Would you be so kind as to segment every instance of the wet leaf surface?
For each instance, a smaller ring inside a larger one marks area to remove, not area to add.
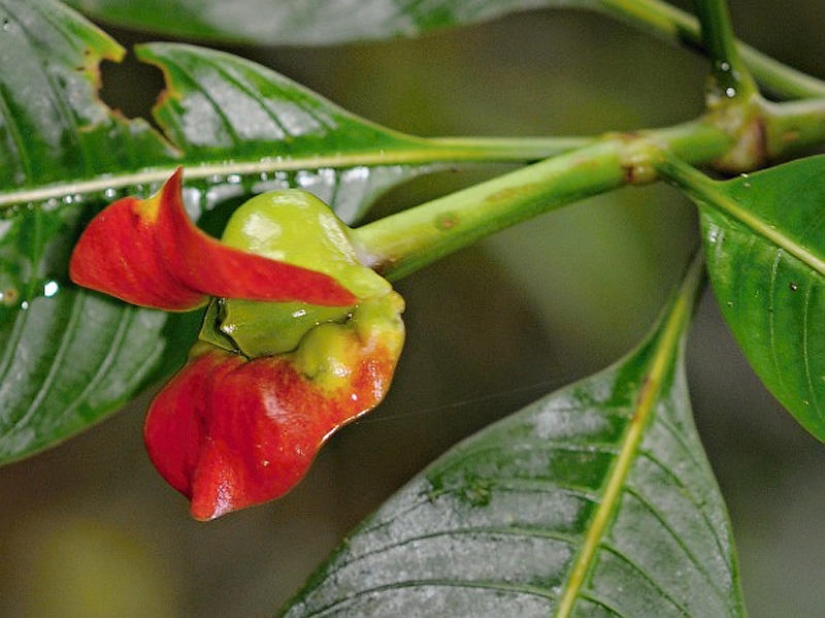
[[[282,613],[287,617],[356,615],[521,616],[573,615],[664,616],[744,616],[731,535],[724,505],[693,424],[683,369],[683,341],[701,266],[695,263],[682,289],[659,324],[644,343],[622,361],[600,373],[553,394],[458,444],[398,492],[348,538]]]

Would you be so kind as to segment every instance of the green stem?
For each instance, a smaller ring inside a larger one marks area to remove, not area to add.
[[[659,0],[596,0],[593,8],[609,16],[623,21],[646,32],[653,34],[671,43],[684,46],[694,50],[704,50],[699,23],[694,17]],[[791,68],[740,42],[737,46],[740,56],[758,82],[779,98],[808,98],[825,96],[825,82]]]
[[[758,91],[748,70],[741,61],[734,36],[726,0],[693,0],[701,27],[702,39],[711,61],[711,69],[712,85],[709,91],[709,103],[734,99],[746,100]]]
[[[581,147],[369,224],[353,231],[354,242],[359,246],[363,262],[391,279],[399,279],[447,255],[509,226],[591,196],[629,184],[640,184],[656,180],[660,162],[668,154],[690,165],[713,165],[719,169],[737,172],[751,171],[764,163],[825,141],[825,99],[774,104],[752,96],[750,103],[711,112],[703,119],[671,127],[629,134],[608,134]],[[753,142],[743,138],[742,124],[752,128],[745,136],[753,135]]]
[[[771,160],[785,158],[811,147],[821,145],[825,138],[825,99],[813,99],[776,104],[765,102],[761,103],[765,114],[764,129],[767,154]]]
[[[731,139],[725,132],[705,122],[698,121],[669,128],[632,135],[610,135],[590,145],[535,164],[366,225],[353,231],[353,239],[360,249],[363,262],[391,279],[398,279],[482,238],[527,219],[594,195],[629,184],[638,184],[655,180],[654,168],[662,149],[670,150],[686,160],[697,163],[710,161],[724,154],[731,144]]]

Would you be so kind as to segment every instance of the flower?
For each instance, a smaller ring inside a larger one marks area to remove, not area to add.
[[[128,197],[111,204],[89,223],[73,252],[69,271],[74,282],[136,304],[171,311],[189,310],[209,303],[200,334],[187,363],[152,400],[143,432],[149,457],[166,481],[189,499],[194,518],[207,521],[228,512],[278,498],[290,490],[306,473],[317,452],[335,430],[374,408],[386,394],[403,344],[402,299],[383,278],[359,262],[346,227],[323,203],[305,192],[287,190],[257,196],[234,212],[220,242],[197,229],[187,216],[182,203],[181,174],[178,170],[155,196],[144,200]]]

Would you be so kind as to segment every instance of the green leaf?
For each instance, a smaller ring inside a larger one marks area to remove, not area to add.
[[[797,161],[725,182],[715,182],[683,164],[672,161],[661,170],[684,188],[700,205],[701,221],[709,273],[723,316],[751,365],[770,391],[808,431],[820,440],[825,441],[825,181],[825,155]]]
[[[139,3],[127,0],[72,0],[71,4],[97,18],[117,25],[174,35],[224,41],[300,45],[318,45],[419,35],[436,30],[487,21],[511,12],[537,8],[537,2],[529,0],[437,0],[431,2],[411,2],[407,0],[361,0],[356,5],[338,0],[236,0],[230,3],[220,0],[143,0]],[[557,3],[550,0],[545,4]]]
[[[459,444],[409,483],[358,528],[281,614],[288,617],[354,615],[385,616],[669,616],[744,616],[730,529],[721,497],[693,425],[683,368],[684,336],[701,273],[701,262],[696,261],[660,324],[640,347],[613,367],[547,397]]]
[[[163,69],[168,86],[154,112],[161,134],[143,119],[128,120],[106,107],[98,98],[100,61],[121,59],[124,52],[116,43],[71,10],[49,0],[0,0],[0,321],[0,463],[16,460],[60,441],[109,414],[146,385],[166,376],[180,361],[197,329],[197,316],[170,318],[160,313],[135,309],[75,288],[67,278],[67,258],[84,224],[107,202],[126,193],[147,196],[179,166],[185,166],[186,203],[194,217],[205,211],[218,223],[247,195],[289,185],[305,188],[331,204],[347,222],[360,217],[379,193],[417,174],[463,161],[525,158],[524,144],[470,140],[423,140],[391,131],[360,119],[266,68],[230,55],[184,45],[154,44],[143,46],[138,55]],[[536,157],[547,146],[541,145],[525,156]]]
[[[133,166],[139,155],[148,160],[169,159],[169,149],[143,122],[127,123],[111,114],[95,97],[97,63],[103,58],[118,59],[122,52],[112,41],[57,4],[5,2],[0,2],[0,20],[4,26],[0,38],[0,185],[7,194],[21,193],[21,199],[7,199],[0,207],[0,356],[0,462],[11,461],[58,441],[99,419],[152,379],[161,366],[166,339],[163,334],[164,315],[131,309],[73,288],[67,279],[66,264],[71,246],[93,203],[86,204],[65,180],[109,169]],[[62,182],[62,190],[40,201],[24,197],[37,187]]]

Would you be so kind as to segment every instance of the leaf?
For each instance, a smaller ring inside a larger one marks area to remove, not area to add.
[[[808,431],[820,440],[825,442],[825,181],[825,156],[816,156],[723,182],[715,182],[680,163],[668,163],[662,170],[688,192],[700,206],[702,231],[710,276],[723,316],[752,367],[770,391]]]
[[[147,197],[179,166],[185,166],[186,196],[191,215],[212,211],[222,204],[231,208],[249,194],[289,185],[305,188],[332,204],[344,220],[355,221],[381,192],[417,174],[462,161],[523,158],[515,149],[444,140],[423,140],[391,131],[360,119],[286,79],[258,65],[230,55],[184,45],[152,44],[142,47],[138,55],[163,69],[168,86],[154,112],[163,136],[142,119],[129,120],[107,108],[97,97],[100,61],[121,59],[124,52],[117,44],[74,12],[52,1],[0,0],[0,317],[0,463],[16,460],[60,441],[100,419],[178,365],[196,328],[197,316],[175,318],[127,306],[75,288],[67,278],[68,255],[83,226],[103,204],[128,193]]]
[[[281,614],[286,617],[356,615],[383,616],[637,616],[744,616],[731,534],[722,500],[693,424],[683,370],[683,340],[702,266],[697,260],[661,322],[642,345],[615,366],[549,396],[486,429],[453,448],[396,494],[352,534]]]
[[[97,18],[117,25],[180,36],[214,40],[271,44],[319,45],[414,36],[437,30],[491,20],[511,12],[537,8],[541,3],[528,0],[440,0],[425,3],[406,0],[361,0],[355,5],[337,0],[236,0],[230,3],[219,0],[177,0],[173,3],[163,0],[143,0],[139,3],[116,0],[72,0],[71,4]]]

